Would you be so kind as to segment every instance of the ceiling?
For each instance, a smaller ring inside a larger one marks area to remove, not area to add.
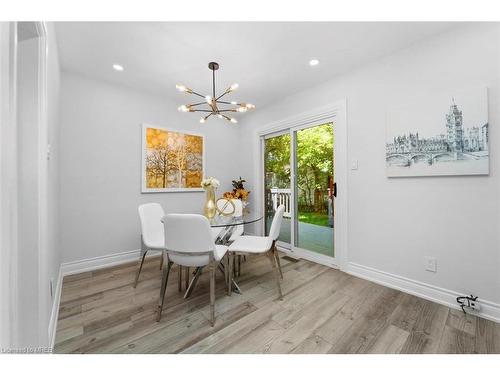
[[[241,86],[228,99],[251,102],[261,107],[285,96],[317,84],[410,45],[420,40],[456,27],[457,23],[441,22],[382,22],[376,23],[346,22],[316,23],[304,22],[241,23],[117,22],[60,22],[55,24],[62,69],[95,78],[163,95],[180,105],[190,101],[175,89],[175,83],[181,83],[203,94],[211,93],[211,73],[206,65],[213,60],[220,64],[217,79],[220,91],[236,81]],[[112,64],[121,64],[125,69],[122,73],[112,69]],[[321,60],[319,65],[311,67],[308,62],[313,58]]]

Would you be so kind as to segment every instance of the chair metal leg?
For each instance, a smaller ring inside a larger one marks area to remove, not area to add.
[[[169,260],[166,266],[163,270],[161,289],[157,314],[157,322],[159,322],[160,321],[163,308],[164,301],[166,289],[167,289],[168,278],[171,267],[173,263]]]
[[[203,267],[197,267],[195,271],[194,275],[187,289],[186,290],[184,297],[185,299],[190,297],[196,285],[198,280],[202,273]]]
[[[237,276],[239,279],[241,272],[241,264],[242,256],[240,255],[238,255],[238,258],[237,263],[238,263],[237,268],[238,272],[237,270]]]
[[[210,268],[210,310],[211,326],[213,327],[215,323],[215,261],[212,259],[209,266]]]
[[[189,275],[189,267],[185,266],[185,286],[186,292],[189,287],[190,276]]]
[[[230,296],[231,296],[232,289],[233,275],[233,260],[234,256],[231,252],[227,252],[228,259],[227,272],[228,281],[227,290],[227,295]]]
[[[178,291],[181,292],[182,290],[182,266],[180,265],[178,265]]]
[[[223,264],[219,263],[217,267],[220,271],[224,277],[224,280],[227,287],[228,282],[227,277],[227,273],[225,267],[224,268]]]
[[[279,271],[281,278],[282,280],[283,278],[283,274],[280,262],[280,260],[278,252],[275,246],[273,248],[273,254],[275,257]]]
[[[138,269],[136,273],[135,281],[134,282],[134,286],[132,287],[136,288],[138,282],[139,276],[141,272],[145,258],[146,254],[147,254],[147,250],[145,250],[142,255],[140,261]]]
[[[282,300],[283,300],[283,296],[281,288],[280,280],[280,276],[279,271],[276,265],[276,260],[272,250],[267,252],[268,257],[270,260],[275,276],[278,290],[279,294],[279,299]]]

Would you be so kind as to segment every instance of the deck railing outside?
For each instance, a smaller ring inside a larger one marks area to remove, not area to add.
[[[291,196],[291,189],[281,188],[270,188],[270,200],[273,206],[273,212],[276,211],[277,207],[282,204],[285,206],[285,210],[284,215],[285,218],[291,218],[291,209],[292,205]],[[333,227],[333,202],[330,196],[330,189],[328,189],[328,211],[329,225]]]
[[[285,205],[284,217],[291,218],[291,189],[286,189],[272,188],[270,189],[271,195],[271,200],[273,204],[273,211],[275,211],[279,205]]]

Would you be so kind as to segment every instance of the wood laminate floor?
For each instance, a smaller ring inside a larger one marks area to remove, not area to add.
[[[208,273],[203,274],[193,295],[186,301],[178,290],[178,271],[175,265],[170,275],[162,321],[154,321],[159,294],[161,274],[158,257],[147,259],[137,289],[132,287],[137,263],[131,263],[109,268],[65,277],[63,282],[55,349],[55,353],[500,353],[500,325],[417,297],[354,277],[340,271],[303,260],[297,261],[282,256],[284,301],[278,300],[271,268],[266,257],[253,257],[243,264],[239,282],[244,294],[226,296],[223,276],[218,274],[216,296],[216,325],[211,327],[208,320],[209,312]]]

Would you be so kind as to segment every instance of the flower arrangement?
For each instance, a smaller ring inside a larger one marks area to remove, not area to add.
[[[245,189],[243,184],[247,180],[243,180],[240,175],[239,180],[233,180],[232,183],[233,187],[233,191],[223,193],[223,197],[227,199],[239,199],[243,201],[246,201],[250,192]]]
[[[220,183],[216,178],[212,177],[207,177],[201,181],[201,187],[205,190],[209,189],[207,188],[211,188],[215,189],[219,187]]]

